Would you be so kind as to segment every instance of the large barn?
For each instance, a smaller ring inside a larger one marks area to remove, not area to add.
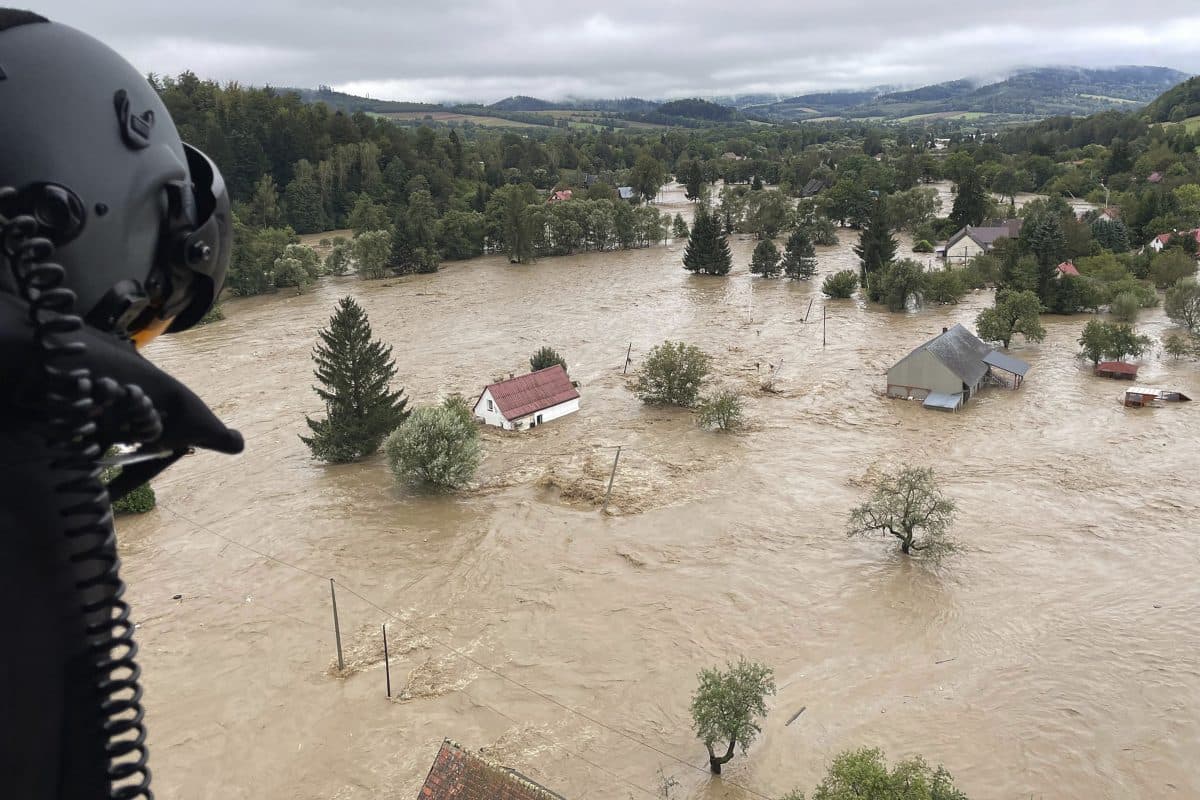
[[[474,415],[487,424],[509,430],[520,430],[534,427],[579,410],[581,396],[571,382],[564,368],[557,364],[550,367],[489,385],[482,392],[474,407]]]
[[[956,324],[914,350],[894,365],[887,373],[887,392],[888,396],[923,400],[926,407],[955,411],[977,393],[994,368],[1013,374],[1013,388],[1020,385],[1029,367],[1025,362],[997,352],[960,324]]]

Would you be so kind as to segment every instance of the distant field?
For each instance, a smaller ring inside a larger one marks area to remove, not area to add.
[[[461,123],[469,122],[476,125],[489,127],[532,128],[546,127],[523,122],[519,122],[495,117],[463,114],[454,112],[437,111],[433,112],[421,111],[395,112],[385,113],[378,115],[386,118],[403,121],[419,121],[428,118],[434,121],[446,123],[456,122]]]
[[[1180,124],[1184,125],[1186,130],[1190,133],[1193,133],[1200,130],[1200,115],[1183,120]]]
[[[1109,96],[1089,94],[1080,94],[1079,97],[1096,100],[1133,105],[1140,105],[1139,101]]]
[[[346,239],[353,239],[353,231],[349,229],[340,229],[325,232],[310,234],[304,234],[299,236],[300,243],[311,248],[323,257],[327,255],[332,248],[327,246],[323,248],[319,243],[322,239],[331,240],[336,237],[342,237]]]
[[[605,112],[585,109],[553,109],[533,113],[558,119],[566,119],[572,127],[602,128],[608,126],[608,121],[604,119]],[[650,123],[631,121],[624,121],[623,127],[635,129],[659,129],[667,126]]]
[[[912,122],[926,120],[939,120],[950,119],[971,121],[990,116],[987,112],[963,112],[947,111],[945,112],[934,112],[919,114],[898,118],[897,121],[902,122]]]

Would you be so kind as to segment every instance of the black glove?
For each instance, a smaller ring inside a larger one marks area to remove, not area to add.
[[[153,442],[143,442],[145,450],[170,452],[170,456],[127,466],[109,486],[110,496],[117,499],[161,472],[194,447],[232,454],[240,453],[244,447],[242,435],[222,423],[199,397],[178,381],[141,356],[130,343],[85,326],[69,338],[85,345],[84,351],[63,363],[64,367],[85,368],[91,373],[94,393],[102,393],[101,378],[121,387],[137,386],[157,410],[162,423],[161,433]],[[38,418],[45,381],[26,305],[16,298],[0,292],[0,409],[11,406],[26,413],[6,416],[8,420]],[[118,405],[114,411],[102,414],[96,421],[98,426],[97,439],[103,445],[131,441]]]

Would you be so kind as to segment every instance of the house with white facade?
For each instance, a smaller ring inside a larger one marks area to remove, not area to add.
[[[507,430],[521,430],[535,427],[579,410],[580,394],[572,384],[564,368],[557,364],[550,367],[489,385],[482,392],[474,407],[474,416],[485,423]]]
[[[937,255],[949,262],[964,263],[977,256],[991,251],[999,238],[1016,238],[1020,233],[1023,220],[1018,218],[1008,220],[995,225],[975,227],[969,225],[961,229],[951,237],[945,245],[939,246],[936,250]]]

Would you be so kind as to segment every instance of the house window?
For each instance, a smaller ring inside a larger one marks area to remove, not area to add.
[[[494,411],[494,406],[493,401],[492,399],[488,399],[487,403],[487,407],[489,412]]]

